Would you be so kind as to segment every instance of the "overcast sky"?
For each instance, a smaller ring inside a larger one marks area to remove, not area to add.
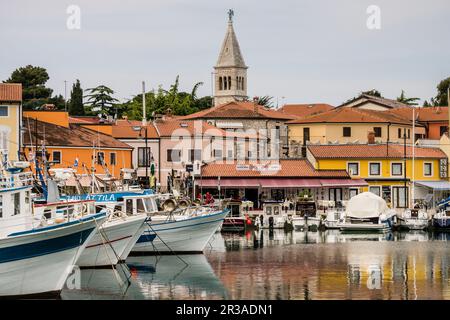
[[[52,0],[0,0],[0,80],[6,80],[15,68],[29,64],[45,67],[51,76],[47,86],[64,95],[64,79],[70,84],[79,77],[83,88],[104,84],[113,88],[120,100],[127,99],[140,92],[141,81],[146,80],[147,88],[168,87],[179,74],[182,89],[189,91],[196,82],[204,82],[199,95],[211,94],[211,75],[226,29],[228,8],[235,9],[234,26],[248,70],[248,93],[250,97],[257,95],[271,95],[280,103],[305,103],[322,102],[338,105],[361,91],[376,88],[386,97],[396,98],[404,88],[407,95],[428,99],[436,94],[436,86],[440,80],[450,76],[450,0],[271,0],[220,0],[107,0]],[[68,5],[78,5],[81,10],[81,30],[68,30],[66,23],[69,16],[66,12]],[[366,12],[369,5],[377,5],[381,10],[381,30],[369,30],[365,24],[369,16]]]

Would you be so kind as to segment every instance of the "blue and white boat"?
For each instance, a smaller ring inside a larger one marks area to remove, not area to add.
[[[450,210],[446,209],[442,209],[433,216],[432,221],[433,228],[438,229],[446,230],[450,230]]]
[[[104,212],[83,216],[79,218],[67,217],[63,219],[46,219],[44,225],[42,219],[34,217],[31,196],[32,180],[32,172],[20,172],[8,173],[3,167],[0,179],[0,297],[59,295],[68,277],[86,245],[94,235],[96,227],[102,224],[106,217]]]

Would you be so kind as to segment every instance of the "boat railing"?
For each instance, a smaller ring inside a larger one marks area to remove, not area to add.
[[[29,186],[32,186],[33,182],[33,173],[31,172],[19,172],[21,173],[17,173],[5,174],[0,176],[0,190],[17,188]]]

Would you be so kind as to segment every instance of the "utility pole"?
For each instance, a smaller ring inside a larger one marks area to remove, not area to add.
[[[65,98],[64,96],[65,102],[65,110],[67,113],[67,82],[68,81],[64,80],[64,84],[65,90],[64,88],[65,92]]]
[[[407,205],[406,200],[407,202],[406,196],[407,198],[407,177],[406,173],[407,159],[407,154],[406,141],[407,137],[406,132],[406,127],[404,130],[404,167],[404,191],[405,201],[405,205]]]
[[[415,188],[415,123],[416,119],[415,112],[415,106],[413,106],[413,118],[412,137],[413,137],[412,144],[413,142],[412,149],[412,173],[411,194],[411,202],[413,210],[414,208]],[[406,166],[405,169],[406,171]]]
[[[145,81],[142,81],[142,102],[143,112],[142,125],[145,126],[147,125],[146,120],[146,109],[145,86]]]

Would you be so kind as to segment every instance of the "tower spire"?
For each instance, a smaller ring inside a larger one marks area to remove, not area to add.
[[[247,67],[243,58],[233,25],[234,9],[229,9],[227,13],[228,17],[228,24],[226,33],[222,45],[217,62],[214,68],[215,70],[215,92],[214,97],[215,105],[221,104],[233,101],[239,101],[247,98]]]

